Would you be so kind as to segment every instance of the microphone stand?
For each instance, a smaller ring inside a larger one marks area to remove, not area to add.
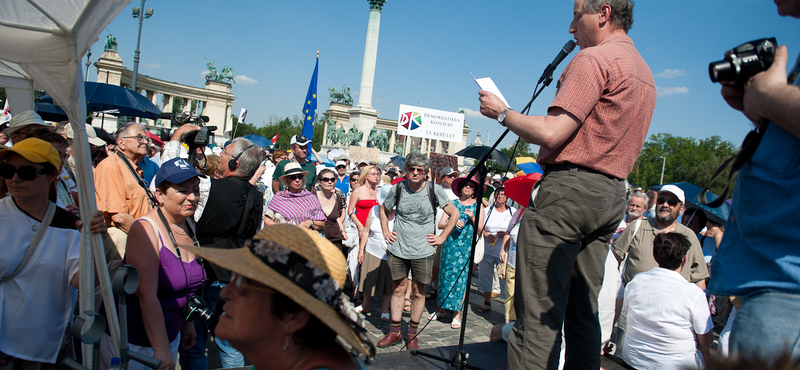
[[[458,348],[449,360],[445,358],[414,349],[410,350],[410,354],[425,357],[440,361],[444,363],[449,363],[452,369],[481,369],[468,364],[468,360],[469,354],[463,350],[467,318],[469,311],[469,300],[473,271],[473,267],[479,230],[478,225],[473,225],[473,231],[470,254],[468,262],[469,267],[466,284],[466,291],[463,305],[462,306],[462,323],[459,338]],[[475,215],[479,217],[482,205],[482,199],[484,191],[484,185],[488,170],[485,165],[487,161],[498,145],[510,131],[507,127],[503,133],[473,168],[467,176],[467,180],[473,177],[477,174],[480,183],[476,190],[477,201]],[[531,99],[520,114],[527,114],[532,104],[545,87],[549,86],[552,81],[552,70],[550,73],[543,76],[543,82],[540,89],[538,82],[534,89],[534,93]]]

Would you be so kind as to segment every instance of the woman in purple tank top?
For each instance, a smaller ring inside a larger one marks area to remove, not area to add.
[[[199,197],[199,175],[186,160],[176,158],[163,164],[156,174],[156,190],[154,194],[159,205],[134,223],[129,232],[127,242],[127,252],[123,262],[135,266],[139,272],[140,280],[138,289],[128,302],[128,317],[129,345],[132,350],[162,360],[160,369],[175,369],[178,347],[187,348],[194,346],[196,334],[192,322],[183,321],[181,310],[189,297],[201,288],[205,276],[203,268],[193,253],[181,247],[195,243],[193,215],[197,206]],[[131,361],[128,369],[135,369],[141,364]]]

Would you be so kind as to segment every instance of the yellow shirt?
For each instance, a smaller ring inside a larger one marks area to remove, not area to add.
[[[108,157],[99,163],[94,172],[95,190],[98,209],[104,212],[106,224],[112,227],[111,215],[118,213],[130,214],[134,219],[139,219],[151,209],[146,192],[138,183],[136,179],[121,158],[115,154]],[[131,163],[135,171],[142,177],[143,171],[136,163]]]

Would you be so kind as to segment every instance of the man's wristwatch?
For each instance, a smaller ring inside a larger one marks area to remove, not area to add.
[[[512,109],[509,107],[507,107],[499,114],[497,120],[501,125],[505,127],[506,126],[504,122],[508,111]]]

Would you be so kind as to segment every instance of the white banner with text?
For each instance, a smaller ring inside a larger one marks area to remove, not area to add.
[[[438,110],[406,105],[401,104],[399,110],[398,129],[397,134],[413,137],[417,137],[452,142],[462,142],[465,118],[464,114]]]

